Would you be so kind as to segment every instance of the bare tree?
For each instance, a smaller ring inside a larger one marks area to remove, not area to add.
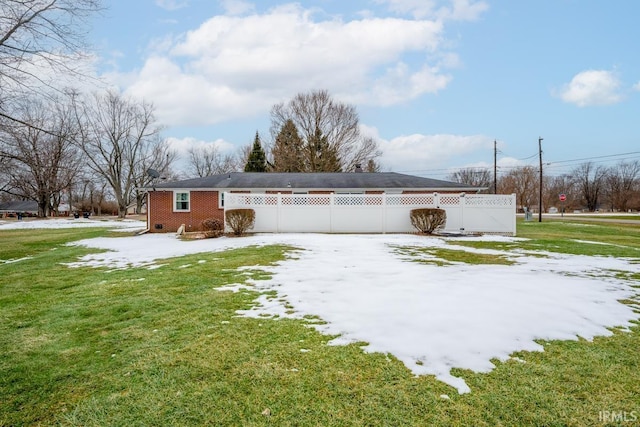
[[[136,201],[136,213],[140,214],[146,199],[146,192],[145,188],[151,185],[155,179],[153,175],[148,172],[151,168],[159,173],[164,179],[172,174],[171,168],[177,156],[176,152],[171,150],[166,140],[160,140],[159,134],[149,138],[148,144],[144,144],[140,152],[138,160],[134,162],[134,171],[133,178],[134,182],[132,199]]]
[[[189,177],[203,177],[237,171],[239,170],[239,163],[237,158],[228,154],[224,156],[214,144],[209,144],[205,146],[193,147],[188,150],[188,172]]]
[[[96,94],[94,97],[83,102],[76,100],[75,105],[76,116],[81,131],[78,145],[87,157],[87,165],[92,171],[105,179],[111,188],[118,205],[118,217],[124,217],[134,198],[136,185],[141,179],[140,175],[147,173],[140,166],[145,160],[154,157],[150,154],[160,142],[159,135],[161,129],[156,124],[153,105],[143,102],[139,103],[113,92],[108,92],[103,95]]]
[[[0,89],[3,94],[0,100],[0,115],[11,120],[18,119],[9,112],[8,107],[12,100],[18,99],[26,93],[40,92],[42,87],[54,87],[62,74],[78,76],[85,75],[81,67],[82,61],[87,55],[87,47],[85,43],[86,26],[89,16],[101,10],[101,0],[1,0],[0,5]]]
[[[606,172],[606,168],[600,167],[595,167],[592,162],[582,164],[573,170],[572,174],[575,180],[580,195],[588,210],[592,212],[598,208],[599,200],[603,189],[605,176]]]
[[[638,187],[638,179],[640,176],[640,162],[634,161],[632,162],[621,162],[607,170],[605,176],[605,185],[606,195],[611,205],[611,210],[627,211],[629,203],[633,198],[634,194]]]
[[[381,154],[375,141],[371,138],[364,137],[360,134],[359,125],[359,118],[354,106],[335,101],[326,90],[321,90],[308,93],[299,93],[287,103],[281,103],[272,107],[271,114],[271,131],[274,141],[289,120],[293,122],[300,137],[303,141],[306,162],[304,171],[315,171],[319,135],[327,140],[319,139],[326,142],[321,148],[328,153],[337,157],[341,171],[350,171],[355,169],[356,164],[366,164],[368,160],[377,158]],[[330,168],[335,169],[333,161],[329,162]]]
[[[486,189],[492,186],[493,178],[493,174],[486,168],[464,168],[449,175],[448,180],[477,187],[482,187]]]
[[[61,198],[61,193],[69,188],[80,167],[80,157],[73,146],[77,132],[70,106],[60,103],[48,103],[41,100],[25,100],[17,111],[20,122],[28,123],[31,125],[21,125],[13,120],[5,126],[1,126],[0,143],[0,157],[13,166],[4,170],[7,178],[4,191],[21,198],[36,200],[38,204],[38,216],[49,216],[51,212],[56,210]]]
[[[10,159],[2,154],[3,149],[0,149],[0,198],[4,198],[7,193],[4,191],[9,189],[10,181],[11,177],[10,172],[11,171],[10,166]],[[2,144],[6,141],[0,139],[0,144]]]
[[[558,203],[562,209],[572,209],[578,206],[576,204],[579,197],[575,189],[575,183],[569,175],[561,175],[559,176],[545,176],[545,182],[544,186],[545,190],[543,196],[543,202],[545,206],[556,206]],[[565,196],[566,200],[561,202],[558,197],[563,193]]]
[[[501,192],[507,194],[512,193],[516,194],[519,206],[524,209],[525,208],[529,209],[537,199],[538,181],[538,176],[537,169],[531,166],[524,166],[513,169],[500,179],[499,187]]]

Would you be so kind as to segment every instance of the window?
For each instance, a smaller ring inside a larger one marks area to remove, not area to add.
[[[190,192],[174,192],[174,211],[190,211]]]

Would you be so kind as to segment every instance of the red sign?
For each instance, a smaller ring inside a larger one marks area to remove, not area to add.
[[[563,202],[566,201],[566,195],[564,194],[560,194],[559,196],[559,200]]]

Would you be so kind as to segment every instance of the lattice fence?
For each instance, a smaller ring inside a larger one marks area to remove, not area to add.
[[[434,193],[408,194],[301,194],[224,193],[225,209],[250,208],[256,211],[255,232],[319,232],[360,233],[411,232],[415,231],[411,225],[409,213],[411,209],[422,208],[443,208],[447,213],[446,232],[465,233],[485,233],[515,235],[515,214],[516,206],[515,195],[442,194]]]

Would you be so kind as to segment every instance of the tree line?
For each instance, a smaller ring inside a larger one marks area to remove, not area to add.
[[[358,115],[355,107],[334,100],[327,91],[320,90],[296,95],[290,102],[275,105],[271,111],[273,139],[272,145],[264,145],[257,131],[253,144],[242,148],[235,154],[221,154],[214,145],[189,149],[185,170],[177,170],[178,155],[162,136],[163,126],[156,120],[154,105],[127,97],[115,90],[101,90],[101,85],[85,73],[80,64],[91,55],[84,41],[88,18],[102,11],[101,0],[5,0],[0,3],[0,161],[0,199],[34,200],[38,203],[38,216],[48,216],[59,211],[62,204],[68,203],[71,208],[101,212],[105,200],[113,200],[118,214],[122,218],[132,206],[139,213],[144,202],[144,189],[153,185],[158,174],[166,179],[197,177],[240,170],[273,172],[348,171],[363,163],[371,171],[379,169],[375,159],[380,155],[376,142],[360,134]],[[83,91],[74,86],[71,82],[82,82]]]
[[[591,162],[587,162],[580,164],[566,174],[554,176],[543,176],[542,185],[542,209],[547,212],[551,207],[568,212],[577,210],[593,212],[599,210],[618,212],[636,211],[640,210],[640,161],[621,161],[612,166],[604,166]],[[499,194],[516,194],[519,209],[537,210],[540,205],[540,187],[539,168],[532,166],[520,166],[512,169],[495,178],[493,172],[483,168],[466,168],[451,174],[448,178],[453,181],[487,188],[484,193],[493,193],[496,187]],[[565,201],[560,201],[560,194],[565,195]]]
[[[190,178],[237,171],[256,172],[334,172],[351,171],[362,164],[365,171],[377,171],[379,167],[375,159],[380,153],[375,142],[360,135],[357,115],[354,108],[334,101],[325,90],[297,95],[289,104],[295,108],[299,99],[314,100],[314,110],[286,114],[281,104],[273,107],[274,115],[273,130],[282,123],[272,145],[265,148],[257,131],[253,144],[239,149],[236,155],[224,155],[213,145],[189,149],[186,170],[176,170],[177,154],[161,136],[162,127],[155,118],[153,105],[132,99],[114,91],[98,92],[88,95],[72,91],[53,98],[30,96],[12,104],[11,117],[0,117],[0,164],[5,165],[0,171],[0,191],[7,197],[36,200],[40,217],[55,214],[64,201],[72,205],[83,205],[82,210],[93,211],[101,206],[100,200],[114,199],[119,217],[124,217],[132,206],[140,213],[145,199],[145,188],[151,187],[157,177],[148,171],[153,170],[166,179]],[[303,114],[313,115],[314,129],[311,133],[299,132],[294,120],[310,119]]]

